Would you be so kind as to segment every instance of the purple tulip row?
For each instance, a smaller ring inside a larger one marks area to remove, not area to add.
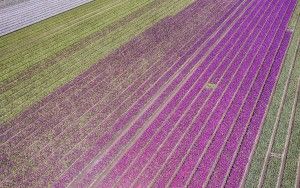
[[[146,102],[142,98],[124,115],[114,125],[112,131],[99,139],[93,150],[77,163],[77,167],[70,170],[58,183],[58,187],[68,184],[83,167],[84,161],[91,161],[99,150],[112,138],[112,134],[121,130],[126,130],[112,146],[96,157],[80,177],[71,183],[72,185],[83,186],[92,185],[96,187],[117,186],[126,187],[131,185],[140,186],[153,185],[162,186],[169,185],[179,187],[186,185],[198,187],[204,184],[210,186],[233,185],[238,187],[246,165],[245,161],[242,166],[234,161],[248,158],[252,147],[245,149],[244,145],[253,142],[257,134],[252,134],[247,143],[241,143],[243,136],[254,126],[257,130],[260,125],[281,66],[282,60],[291,34],[285,34],[286,27],[296,1],[281,1],[273,0],[253,3],[220,42],[203,62],[199,64],[203,50],[185,67],[143,111],[139,111]],[[213,91],[204,87],[207,82],[217,84],[217,88]],[[256,110],[260,110],[260,117],[253,122]],[[147,97],[154,95],[150,89]],[[132,126],[126,129],[123,127],[128,124]],[[239,148],[246,150],[241,154]],[[165,81],[169,78],[161,77]],[[257,106],[261,103],[266,105]],[[115,157],[120,160],[114,161]],[[129,145],[125,149],[124,145]]]
[[[213,7],[212,11],[222,10],[218,13],[224,16],[217,22],[211,21],[208,25],[210,29],[203,27],[203,22],[196,17],[201,15],[201,10],[207,6],[209,1],[200,1],[195,3],[180,14],[166,19],[130,42],[104,60],[106,62],[114,62],[124,58],[127,62],[121,62],[110,68],[115,72],[101,72],[100,67],[103,62],[97,64],[70,83],[62,87],[25,112],[21,116],[9,123],[8,129],[3,129],[0,137],[4,144],[2,149],[6,155],[15,158],[27,158],[32,164],[13,164],[13,166],[24,165],[25,172],[20,171],[15,175],[8,170],[5,184],[9,185],[21,183],[27,186],[37,185],[42,186],[52,181],[59,176],[68,174],[76,167],[76,171],[71,178],[75,177],[86,165],[79,162],[84,159],[87,164],[96,154],[89,155],[92,152],[99,152],[95,146],[99,137],[105,137],[117,119],[133,105],[165,74],[168,69],[172,69],[173,73],[177,74],[177,68],[183,65],[192,53],[193,54],[223,21],[241,2],[236,0],[226,8]],[[168,43],[172,46],[163,53],[163,59],[156,62],[149,62],[144,65],[140,60],[149,60],[157,53],[159,48],[167,48]],[[112,87],[104,82],[113,78],[118,85]],[[114,133],[107,141],[118,136],[118,131]],[[152,100],[150,95],[146,101]],[[167,85],[162,80],[160,84]],[[182,41],[189,41],[186,45]],[[109,143],[102,146],[104,149]],[[104,79],[108,78],[102,82],[100,78]],[[121,63],[122,67],[116,66]],[[183,24],[188,28],[182,27]]]

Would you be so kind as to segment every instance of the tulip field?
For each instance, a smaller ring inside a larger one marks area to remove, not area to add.
[[[300,2],[295,0],[69,0],[0,0],[0,187],[175,187],[300,187]]]

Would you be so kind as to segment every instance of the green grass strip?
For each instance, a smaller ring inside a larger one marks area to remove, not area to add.
[[[66,31],[58,35],[55,35],[54,37],[38,43],[30,48],[23,51],[21,53],[13,54],[7,59],[3,60],[4,59],[0,60],[5,67],[1,67],[1,75],[0,82],[9,78],[23,71],[42,60],[56,53],[77,41],[95,32],[100,30],[106,26],[111,24],[141,7],[151,1],[147,0],[142,0],[136,7],[136,0],[130,0],[128,4],[122,6],[118,6],[111,10],[109,14],[100,15],[90,20],[85,21],[83,24],[77,26],[77,28],[71,31]]]
[[[11,95],[4,94],[3,98],[10,103],[4,107],[0,112],[5,115],[0,120],[1,121],[5,121],[11,118],[25,109],[25,108],[38,101],[46,95],[65,83],[71,80],[79,74],[90,67],[92,64],[96,63],[99,58],[102,58],[113,50],[119,47],[126,42],[166,16],[172,16],[192,2],[192,0],[182,0],[176,4],[174,1],[170,1],[154,10],[136,19],[135,23],[129,23],[127,26],[109,34],[106,39],[102,39],[79,51],[75,55],[56,64],[50,68],[38,74],[26,82],[33,83],[26,90],[26,92],[17,99],[12,99]],[[13,91],[17,91],[15,87]]]
[[[292,117],[292,110],[294,101],[296,96],[297,96],[298,78],[300,74],[300,63],[300,54],[298,49],[297,57],[295,61],[295,65],[292,71],[291,77],[285,99],[283,108],[281,113],[277,130],[272,148],[272,152],[277,153],[283,153],[286,140],[286,137],[288,132],[289,122]],[[268,172],[267,177],[270,176],[271,178],[266,179],[264,183],[267,185],[273,185],[273,182],[277,182],[277,177],[278,179],[279,175],[277,171],[277,166],[273,169],[271,169],[275,167],[269,166],[268,167]],[[298,164],[296,164],[294,168],[296,168]],[[293,176],[296,177],[296,174]],[[273,157],[272,160],[274,160]]]
[[[291,136],[290,143],[287,154],[286,162],[283,175],[282,183],[282,187],[294,187],[296,182],[295,183],[296,180],[298,161],[300,153],[300,104],[300,95],[298,94],[297,104],[296,107],[296,111],[294,119],[293,127]]]
[[[24,28],[15,32],[9,34],[4,36],[0,37],[1,42],[0,45],[0,50],[1,48],[6,46],[13,45],[20,40],[29,40],[38,35],[43,35],[44,33],[49,31],[53,27],[58,27],[62,25],[66,24],[66,21],[72,21],[84,16],[89,12],[97,11],[99,8],[106,5],[115,3],[115,1],[113,0],[93,0],[93,1],[75,8],[70,10],[54,16],[42,21]]]
[[[270,140],[274,125],[281,101],[283,95],[285,84],[287,81],[289,75],[289,71],[292,67],[294,62],[298,46],[298,42],[300,37],[300,24],[296,24],[298,19],[298,16],[300,12],[300,5],[298,4],[296,9],[290,22],[290,28],[294,30],[294,35],[291,42],[283,65],[282,70],[280,75],[269,107],[269,111],[267,113],[265,121],[263,125],[260,137],[257,145],[251,162],[249,171],[246,178],[245,187],[257,187],[262,169],[265,157]],[[295,77],[295,71],[293,69],[294,75]]]
[[[133,7],[134,0],[128,0],[120,2],[116,1],[114,5],[109,4],[98,9],[93,11],[86,10],[86,15],[79,17],[75,20],[69,20],[65,19],[65,22],[59,25],[50,25],[48,31],[37,32],[41,34],[36,34],[32,33],[32,37],[28,39],[21,39],[17,41],[12,42],[13,45],[1,49],[1,51],[9,51],[2,57],[0,57],[2,62],[0,62],[1,67],[4,65],[6,65],[10,58],[15,58],[14,55],[20,56],[20,52],[24,54],[32,52],[33,47],[35,50],[44,50],[46,49],[36,47],[36,46],[46,42],[51,42],[51,40],[57,40],[59,41],[68,39],[70,37],[77,38],[77,40],[85,36],[81,34],[87,35],[95,31],[100,30],[103,24],[105,24],[113,19],[119,19],[123,17],[124,13],[129,14]],[[128,7],[127,9],[123,8],[121,12],[115,13],[122,6]],[[141,1],[142,3],[146,1]],[[15,44],[19,44],[16,46]],[[49,48],[48,44],[47,48]],[[19,48],[17,46],[21,46]],[[92,15],[89,14],[92,13]]]
[[[297,56],[295,61],[295,65],[292,71],[291,77],[288,88],[287,92],[287,96],[284,105],[283,110],[281,114],[278,129],[275,137],[274,144],[272,150],[274,152],[278,153],[282,153],[284,149],[286,135],[287,133],[287,128],[292,114],[291,114],[293,106],[294,98],[295,100],[298,84],[298,80],[300,73],[300,53],[298,48]],[[296,33],[298,35],[296,36],[299,40],[300,37],[300,33]],[[300,25],[299,23],[299,27],[300,29]]]
[[[18,37],[14,36],[14,33],[9,34],[8,36],[12,41],[4,46],[1,46],[0,48],[4,55],[9,56],[5,53],[11,53],[17,50],[19,51],[28,48],[32,46],[27,46],[27,44],[32,44],[33,46],[34,42],[46,40],[46,39],[51,37],[56,34],[58,34],[66,30],[72,31],[74,26],[79,25],[85,21],[101,14],[106,13],[112,8],[121,4],[125,4],[128,0],[124,1],[119,0],[115,1],[111,0],[106,0],[102,2],[103,4],[98,3],[98,4],[92,7],[88,7],[82,15],[81,15],[79,10],[73,9],[70,11],[78,14],[78,16],[69,18],[63,17],[58,17],[61,22],[55,23],[55,22],[48,26],[48,28],[46,31],[42,29],[31,29],[35,25],[28,27],[32,30],[30,33],[22,32],[22,35]],[[48,19],[58,20],[56,18],[52,17]],[[5,39],[0,38],[1,42]],[[16,46],[16,43],[21,44]]]
[[[281,160],[277,158],[271,157],[268,163],[268,167],[267,171],[265,175],[265,180],[263,186],[263,187],[267,188],[271,188],[276,187],[277,177],[278,177],[281,161]],[[274,174],[277,174],[275,177]]]

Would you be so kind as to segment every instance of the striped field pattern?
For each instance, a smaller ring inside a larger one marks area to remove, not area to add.
[[[300,26],[300,6],[296,0],[139,0],[49,1],[50,5],[42,1],[28,0],[0,8],[0,15],[8,17],[0,21],[0,55],[0,120],[1,160],[0,187],[197,187],[298,187],[300,171],[299,115],[300,83]],[[23,19],[28,12],[30,17]],[[16,10],[18,15],[12,16]]]

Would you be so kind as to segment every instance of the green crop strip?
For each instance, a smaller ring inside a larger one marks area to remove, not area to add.
[[[280,173],[279,172],[281,159],[280,161],[280,159],[271,157],[271,158],[269,162],[267,171],[265,175],[265,182],[263,186],[264,187],[276,187],[277,177],[276,175],[275,177],[272,175]]]
[[[281,114],[279,124],[274,143],[272,150],[279,153],[283,152],[286,134],[287,134],[287,130],[288,124],[292,114],[291,113],[293,106],[294,98],[295,98],[297,93],[296,93],[298,85],[298,78],[300,74],[300,54],[298,49],[297,57],[295,61],[295,65],[292,71],[291,78],[290,80],[286,98],[282,113]]]
[[[6,47],[15,46],[15,42],[23,40],[31,40],[31,39],[36,37],[37,36],[41,36],[53,29],[59,27],[59,26],[68,24],[68,22],[72,22],[79,19],[83,17],[91,12],[99,11],[99,7],[112,6],[116,2],[112,0],[95,0],[91,2],[75,8],[50,18],[42,21],[29,27],[26,27],[22,29],[7,35],[1,37],[1,40],[0,47]]]
[[[18,90],[11,90],[10,92],[6,93],[7,94],[9,95],[16,94],[16,92],[20,92],[18,91],[22,90],[22,88],[18,88]],[[10,79],[13,79],[15,77],[11,76]],[[3,93],[4,95],[5,93],[4,91]],[[65,56],[65,54],[62,55]],[[13,80],[16,81],[16,79]]]
[[[291,136],[290,143],[287,154],[286,162],[283,175],[282,184],[283,187],[294,187],[296,182],[295,183],[296,178],[298,162],[299,162],[300,148],[300,99],[300,95],[298,94],[297,104],[296,107],[296,111],[293,124],[293,130]],[[300,59],[298,59],[299,63]]]
[[[283,153],[286,140],[286,137],[288,132],[289,122],[292,117],[293,103],[297,94],[298,80],[300,73],[300,60],[299,45],[297,55],[293,69],[292,68],[291,78],[289,82],[288,90],[287,90],[283,108],[281,113],[277,130],[274,142],[272,147],[272,151],[278,153]],[[273,181],[277,182],[278,173],[275,173],[275,171],[270,171],[271,175],[270,176],[274,178],[269,180],[271,181],[265,181],[265,184],[268,185],[272,183]],[[299,39],[300,35],[296,33]]]
[[[32,47],[25,44],[34,44],[33,42],[38,43],[36,42],[47,40],[54,35],[60,34],[61,33],[66,30],[70,31],[74,30],[77,26],[85,22],[86,21],[91,20],[93,17],[108,13],[113,8],[117,6],[119,6],[127,2],[129,0],[125,1],[123,1],[109,2],[112,0],[105,0],[107,1],[105,5],[100,4],[94,7],[89,9],[89,12],[82,15],[79,14],[77,17],[66,19],[67,18],[61,19],[60,18],[61,22],[46,26],[49,29],[45,30],[41,29],[36,29],[32,31],[28,36],[26,32],[21,36],[17,37],[12,33],[8,36],[13,35],[8,39],[10,39],[14,40],[4,46],[0,46],[3,53],[9,53],[3,55],[9,56],[11,52],[15,53],[14,51],[16,50],[21,51],[25,49]],[[14,44],[19,43],[20,45],[15,46],[17,45]],[[3,41],[4,39],[5,38],[0,39]],[[93,9],[96,8],[95,10]]]
[[[23,71],[42,60],[56,53],[80,39],[85,37],[95,32],[100,30],[106,26],[112,24],[119,19],[123,17],[147,3],[147,0],[141,1],[137,6],[134,0],[133,0],[125,5],[123,5],[121,11],[119,11],[121,5],[114,8],[115,9],[110,10],[110,14],[100,15],[84,22],[84,24],[76,25],[76,28],[72,28],[72,30],[68,30],[61,33],[51,38],[41,42],[39,40],[37,45],[31,44],[31,47],[16,54],[12,54],[9,58],[5,59],[0,59],[1,63],[3,66],[1,69],[1,75],[0,81],[3,81],[13,76],[18,73]]]
[[[300,33],[300,22],[299,18],[300,8],[299,2],[292,17],[289,26],[294,32],[282,69],[276,88],[273,95],[265,121],[263,125],[260,137],[254,153],[244,187],[256,187],[258,184],[267,150],[270,142],[270,140],[275,123],[277,114],[278,114],[286,82],[289,81],[286,92],[286,96],[283,104],[281,113],[279,117],[279,121],[274,141],[272,148],[272,152],[277,153],[282,153],[285,142],[289,120],[290,120],[293,104],[292,104],[296,96],[296,93],[298,78],[300,74],[300,53],[299,49]],[[292,143],[289,148],[284,175],[283,182],[284,185],[293,185],[288,187],[294,186],[297,164],[291,160],[297,160],[299,153],[299,145]],[[265,176],[264,186],[271,187],[275,183],[276,184],[281,160],[271,157],[268,164]],[[297,135],[299,139],[299,126],[293,129],[292,134],[292,140],[298,139],[294,137]],[[291,75],[288,74],[291,68]],[[296,119],[300,119],[296,115]]]
[[[3,108],[0,110],[4,117],[1,117],[0,121],[6,121],[24,110],[25,108],[38,101],[46,95],[65,83],[71,80],[95,63],[100,59],[104,57],[112,51],[142,32],[158,21],[167,16],[173,15],[191,3],[193,0],[181,0],[176,3],[169,1],[166,2],[154,10],[148,12],[121,27],[89,45],[85,48],[81,49],[71,56],[58,62],[50,67],[42,71],[8,91],[7,91],[0,95],[4,102]]]

